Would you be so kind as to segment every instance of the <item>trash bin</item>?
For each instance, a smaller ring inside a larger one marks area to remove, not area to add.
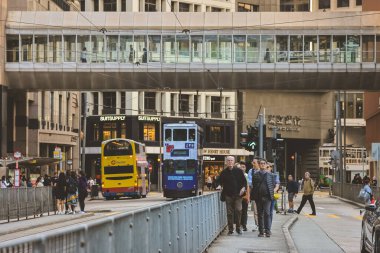
[[[98,185],[94,184],[96,185],[92,185],[91,190],[91,198],[98,198],[98,195],[99,189]]]

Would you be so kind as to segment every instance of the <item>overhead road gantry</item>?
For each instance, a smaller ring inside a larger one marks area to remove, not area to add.
[[[6,75],[8,88],[34,90],[45,89],[56,90],[173,89],[252,89],[275,90],[380,90],[380,84],[380,12],[364,12],[272,13],[268,12],[256,13],[157,13],[42,12],[9,12],[6,25]]]

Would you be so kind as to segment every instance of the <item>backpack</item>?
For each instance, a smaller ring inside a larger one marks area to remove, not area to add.
[[[360,190],[360,191],[358,195],[358,199],[365,201],[367,201],[370,197],[370,193],[365,190],[364,187]]]
[[[77,191],[77,182],[73,179],[70,178],[68,181],[67,186],[67,192],[71,194],[75,194]]]

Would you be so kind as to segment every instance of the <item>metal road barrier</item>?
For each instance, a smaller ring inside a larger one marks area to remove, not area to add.
[[[333,183],[332,188],[332,194],[358,203],[365,203],[357,198],[360,191],[363,186],[362,184],[358,184],[344,183],[342,189],[341,183]],[[371,188],[376,199],[380,197],[380,191],[379,187],[375,187],[371,186]]]
[[[104,252],[121,253],[144,253],[148,252],[163,253],[187,253],[204,252],[211,243],[221,232],[225,227],[227,223],[225,203],[219,202],[220,192],[173,201],[148,208],[104,218],[85,224],[81,224],[19,239],[12,241],[0,243],[0,253],[45,253],[52,252],[69,253],[73,252],[88,253]]]
[[[12,188],[0,189],[0,221],[6,220],[8,221],[15,219],[20,220],[20,219],[39,216],[45,213],[49,214],[55,211],[55,201],[52,192],[52,187],[40,187],[32,188],[21,187],[19,188]]]

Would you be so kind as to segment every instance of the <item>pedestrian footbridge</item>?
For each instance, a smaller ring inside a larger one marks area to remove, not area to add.
[[[6,62],[5,67],[8,86],[12,89],[69,89],[73,90],[104,89],[230,89],[327,90],[343,89],[348,90],[380,90],[380,12],[267,13],[145,13],[9,12],[6,25]]]

